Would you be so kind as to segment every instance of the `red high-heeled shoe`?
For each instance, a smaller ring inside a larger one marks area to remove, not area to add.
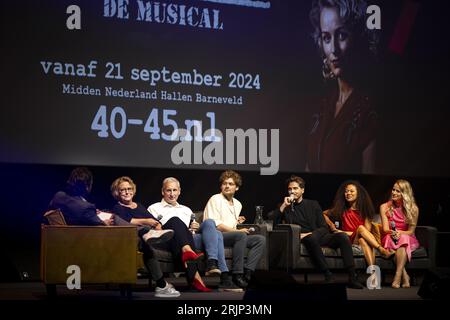
[[[201,252],[198,254],[192,251],[184,251],[182,255],[182,261],[184,264],[189,261],[196,261],[202,258],[203,258],[204,254],[205,253]]]
[[[201,292],[212,292],[212,289],[210,289],[204,286],[198,279],[194,279],[192,283],[192,287],[197,290]]]

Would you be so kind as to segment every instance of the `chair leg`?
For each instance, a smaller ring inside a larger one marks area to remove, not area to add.
[[[49,298],[53,298],[57,296],[56,285],[57,284],[46,284],[46,289],[47,295]]]
[[[120,294],[122,297],[126,297],[127,299],[131,299],[132,297],[132,289],[131,284],[122,284],[119,286],[120,290]]]

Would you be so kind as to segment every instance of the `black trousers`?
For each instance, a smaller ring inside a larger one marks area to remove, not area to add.
[[[191,231],[187,227],[183,221],[177,217],[173,217],[166,222],[162,228],[165,230],[170,229],[174,230],[174,235],[172,239],[164,243],[159,244],[155,245],[154,244],[155,248],[160,248],[171,251],[171,252],[181,264],[181,250],[185,245],[189,245],[195,251],[195,247],[193,237]]]
[[[305,246],[314,264],[320,271],[325,272],[329,270],[329,269],[322,251],[321,246],[329,247],[334,249],[339,248],[344,262],[344,267],[348,269],[354,269],[354,263],[351,243],[347,234],[342,232],[336,233],[332,233],[326,228],[318,228],[309,235],[305,237],[301,240]]]

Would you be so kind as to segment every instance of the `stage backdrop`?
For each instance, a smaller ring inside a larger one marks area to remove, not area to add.
[[[449,70],[448,13],[447,1],[346,1],[356,5],[344,7],[338,15],[313,5],[313,1],[194,0],[190,1],[98,0],[45,1],[24,0],[1,2],[2,38],[0,133],[0,162],[169,168],[194,168],[253,170],[268,174],[283,171],[337,173],[365,173],[430,176],[450,175],[448,150],[449,140],[447,79]],[[338,113],[339,86],[343,83],[351,86],[351,93]]]

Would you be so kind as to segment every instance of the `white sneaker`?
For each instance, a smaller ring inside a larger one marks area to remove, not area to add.
[[[175,289],[172,284],[166,282],[166,286],[163,288],[156,287],[155,290],[155,297],[166,298],[178,297],[180,296],[180,292]]]
[[[145,242],[149,242],[153,244],[156,243],[160,243],[165,242],[169,240],[173,237],[174,233],[174,231],[169,229],[170,230],[156,230],[152,229],[142,236],[142,237]]]

